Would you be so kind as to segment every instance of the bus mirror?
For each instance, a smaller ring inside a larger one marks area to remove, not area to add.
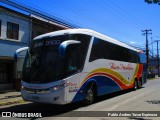
[[[14,59],[16,62],[19,54],[20,53],[23,51],[28,50],[28,47],[23,47],[18,49],[17,49],[14,54]]]
[[[66,48],[71,45],[78,45],[82,42],[74,40],[73,40],[69,40],[62,42],[59,47],[59,53],[60,57],[64,58],[63,57],[65,56]]]

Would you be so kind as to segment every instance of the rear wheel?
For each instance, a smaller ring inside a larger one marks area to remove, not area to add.
[[[134,82],[134,90],[137,90],[138,88],[138,83],[136,79]]]
[[[137,86],[139,90],[142,86],[142,83],[140,79],[138,82],[138,86]]]

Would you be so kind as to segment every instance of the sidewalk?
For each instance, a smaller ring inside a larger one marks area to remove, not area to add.
[[[22,99],[21,94],[21,93],[14,90],[8,90],[10,91],[6,91],[0,92],[0,107],[5,105],[9,105],[18,103],[22,103],[26,102]]]

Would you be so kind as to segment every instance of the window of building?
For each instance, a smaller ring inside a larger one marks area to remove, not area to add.
[[[11,22],[7,22],[7,38],[18,40],[19,36],[19,25]]]

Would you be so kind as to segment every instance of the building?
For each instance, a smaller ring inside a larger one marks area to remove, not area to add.
[[[157,60],[158,62],[157,58],[149,58],[149,72],[154,74],[158,75],[158,63]]]
[[[64,29],[68,29],[69,28],[62,25],[56,23],[42,18],[37,16],[28,14],[28,15],[21,13],[5,7],[1,6],[0,7],[0,91],[4,90],[15,89],[15,87],[18,91],[20,87],[20,82],[22,69],[24,57],[24,53],[21,54],[18,58],[17,62],[14,62],[14,52],[19,48],[28,46],[31,41],[35,36],[46,33],[50,32]]]
[[[28,46],[28,41],[30,38],[30,30],[31,28],[30,23],[30,19],[28,16],[1,6],[0,9],[0,90],[6,89],[10,89],[14,88],[16,83],[14,78],[16,77],[14,73],[15,73],[14,58],[13,59],[14,51],[17,49],[26,46]]]
[[[31,13],[30,18],[32,22],[32,39],[37,36],[45,33],[56,31],[58,30],[69,29],[69,27],[66,27],[62,25],[56,23],[45,19],[41,17],[39,17],[35,15],[32,15]]]

